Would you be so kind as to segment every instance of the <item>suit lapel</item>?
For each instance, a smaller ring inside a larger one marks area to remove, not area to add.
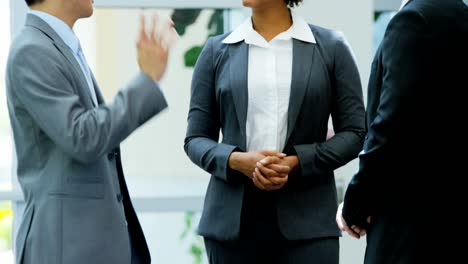
[[[96,94],[98,105],[104,104],[105,102],[104,96],[102,94],[102,92],[101,92],[97,82],[93,73],[91,71],[91,75],[95,92]]]
[[[246,148],[246,121],[247,117],[248,97],[248,45],[243,42],[237,44],[229,45],[229,58],[230,80],[230,84],[232,89],[232,93],[238,121],[239,122],[240,132],[244,140],[242,148],[244,151]]]
[[[76,77],[79,79],[81,88],[84,88],[91,106],[94,106],[94,102],[88,86],[88,83],[84,74],[79,64],[76,59],[71,50],[48,24],[40,18],[32,14],[28,14],[26,22],[26,26],[31,26],[38,29],[46,35],[52,40],[54,44],[57,48],[63,55],[70,64],[71,65]]]
[[[79,64],[75,58],[69,47],[62,43],[56,41],[55,43],[57,48],[58,48],[67,60],[71,65],[75,73],[75,75],[79,78],[81,86],[81,88],[85,89],[85,93],[89,96],[87,96],[93,106],[95,106],[94,101],[90,92],[90,90],[88,86],[88,83],[82,70]]]
[[[292,79],[291,86],[290,99],[288,113],[288,125],[286,143],[294,129],[303,101],[308,85],[311,71],[314,58],[314,55],[316,48],[315,44],[307,43],[299,40],[293,39],[293,60]]]

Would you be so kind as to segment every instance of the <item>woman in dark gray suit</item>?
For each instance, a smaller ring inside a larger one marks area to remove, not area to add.
[[[206,196],[199,232],[204,238],[210,263],[338,263],[340,232],[335,223],[337,197],[333,171],[356,157],[361,149],[365,130],[365,111],[362,98],[362,90],[358,70],[348,45],[341,35],[334,31],[308,24],[288,8],[297,5],[302,0],[243,0],[243,5],[252,8],[252,16],[231,33],[209,39],[196,65],[192,83],[192,91],[185,150],[193,162],[212,175]],[[328,122],[331,115],[336,135],[327,140]],[[219,143],[220,130],[223,138]]]

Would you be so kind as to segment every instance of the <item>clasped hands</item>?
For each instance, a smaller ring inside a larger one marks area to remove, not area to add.
[[[233,152],[229,158],[229,167],[240,172],[253,180],[254,185],[260,189],[266,191],[272,191],[281,189],[287,182],[291,172],[296,169],[299,164],[298,156],[287,156],[286,154],[274,151],[264,150],[265,151],[245,152]]]

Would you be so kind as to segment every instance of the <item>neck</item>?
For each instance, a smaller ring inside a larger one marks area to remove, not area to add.
[[[78,18],[72,15],[68,12],[66,12],[66,9],[61,7],[61,6],[50,4],[49,3],[53,1],[47,1],[42,3],[34,5],[29,8],[32,10],[41,11],[49,14],[56,17],[61,20],[65,23],[72,29],[75,23],[78,19]]]
[[[292,20],[289,11],[286,4],[282,0],[281,3],[265,7],[253,9],[252,14],[252,20],[254,29],[268,41],[274,38],[278,34],[287,30],[292,26]]]

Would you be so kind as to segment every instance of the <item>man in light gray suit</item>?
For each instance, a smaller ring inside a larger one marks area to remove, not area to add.
[[[166,69],[168,53],[160,38],[156,38],[154,33],[155,23],[151,36],[146,33],[143,18],[140,38],[137,45],[140,74],[116,95],[112,103],[105,104],[102,95],[82,53],[79,41],[72,31],[73,25],[78,19],[91,16],[93,12],[93,0],[25,0],[31,9],[24,28],[12,45],[8,61],[6,78],[8,105],[18,158],[18,176],[26,202],[25,212],[16,241],[16,263],[31,264],[112,264],[151,263],[150,254],[140,225],[129,196],[123,173],[120,156],[119,144],[137,128],[168,106],[158,84]],[[172,25],[166,23],[165,30],[172,30]]]

